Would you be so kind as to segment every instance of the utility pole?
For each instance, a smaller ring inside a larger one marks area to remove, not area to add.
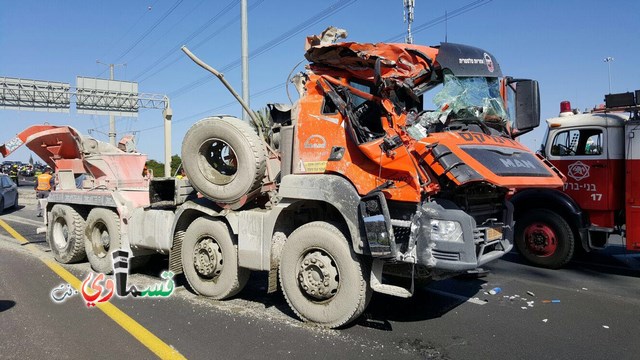
[[[613,57],[606,57],[604,60],[604,62],[606,62],[608,66],[608,72],[609,90],[609,94],[611,94],[611,62],[615,61]]]
[[[403,0],[404,10],[404,20],[407,24],[407,30],[406,43],[413,44],[413,38],[411,29],[412,23],[414,20],[414,14],[415,0]]]
[[[248,52],[248,28],[247,5],[247,0],[241,0],[241,50],[242,72],[242,98],[249,107],[250,102],[249,97],[249,75]],[[249,122],[250,118],[246,110],[243,110],[243,120]]]
[[[164,145],[165,152],[164,156],[165,162],[164,167],[165,177],[169,177],[172,176],[171,171],[171,137],[172,139],[171,130],[171,121],[173,113],[170,104],[169,98],[166,95],[164,98],[165,105],[165,109],[163,110],[164,126],[164,137],[165,147]]]
[[[110,144],[114,146],[116,146],[116,131],[115,116],[113,115],[109,115],[109,136]],[[107,64],[96,59],[96,63],[105,65],[109,66],[110,72],[110,80],[114,80],[114,67],[117,66],[126,66],[126,64]]]

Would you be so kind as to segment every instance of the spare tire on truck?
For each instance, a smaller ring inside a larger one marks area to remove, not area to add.
[[[222,116],[206,118],[195,123],[187,132],[182,143],[182,156],[183,166],[191,184],[195,189],[206,197],[218,203],[226,204],[233,209],[237,209],[253,197],[258,195],[265,172],[267,158],[262,140],[258,136],[248,123],[234,117]]]

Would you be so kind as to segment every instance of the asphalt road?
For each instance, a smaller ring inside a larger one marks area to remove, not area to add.
[[[513,253],[489,265],[490,275],[480,279],[448,279],[417,290],[412,299],[402,299],[376,294],[363,317],[353,325],[341,330],[328,330],[306,325],[296,320],[281,293],[266,294],[266,274],[254,273],[247,287],[235,298],[225,301],[215,301],[197,296],[184,287],[182,278],[178,277],[176,290],[169,298],[123,299],[112,298],[110,302],[164,343],[190,359],[350,358],[399,359],[481,359],[498,358],[541,359],[636,359],[640,350],[637,334],[640,330],[640,256],[628,254],[619,247],[582,257],[563,269],[555,271],[535,268],[525,264],[518,254]],[[34,206],[28,205],[4,214],[0,218],[33,244],[30,249],[0,227],[0,350],[0,358],[153,358],[155,354],[127,329],[98,309],[86,307],[80,296],[69,297],[64,303],[55,303],[50,297],[51,290],[66,282],[42,262],[53,259],[44,242],[44,235],[35,234],[41,218],[36,218]],[[167,266],[166,260],[158,259],[130,277],[130,282],[142,287],[161,281],[159,275]],[[91,270],[87,262],[63,267],[82,281]],[[497,286],[503,290],[492,296],[487,291]],[[548,303],[543,300],[560,300]]]

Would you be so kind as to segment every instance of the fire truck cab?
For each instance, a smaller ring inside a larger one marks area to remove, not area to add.
[[[515,208],[515,244],[521,254],[535,265],[551,268],[558,268],[570,261],[578,245],[587,251],[604,248],[609,244],[610,236],[614,234],[623,236],[626,248],[632,251],[640,251],[640,124],[639,110],[640,91],[626,93],[605,95],[605,106],[583,113],[572,110],[569,101],[562,101],[559,117],[547,119],[548,129],[540,150],[542,156],[566,176],[566,181],[562,189],[556,190],[534,188],[520,191],[512,198]]]

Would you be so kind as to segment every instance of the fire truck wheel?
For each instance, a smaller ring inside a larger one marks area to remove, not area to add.
[[[561,216],[554,212],[546,209],[532,209],[515,222],[515,245],[524,258],[535,265],[547,268],[556,269],[561,267],[570,261],[574,253],[575,245],[575,240],[573,232],[570,226]]]
[[[92,268],[97,272],[108,274],[113,273],[112,256],[112,252],[121,248],[120,224],[120,220],[117,213],[109,209],[103,208],[95,208],[90,211],[86,221],[85,242],[85,248],[87,256]]]
[[[266,156],[262,141],[248,124],[242,120],[230,117],[205,118],[192,126],[185,135],[182,145],[182,155],[183,165],[190,182],[195,189],[211,200],[226,204],[233,204],[241,201],[244,196],[260,188],[266,168]]]
[[[362,314],[371,296],[371,291],[368,283],[369,275],[367,267],[352,250],[343,233],[335,225],[319,221],[306,224],[295,230],[288,238],[282,251],[279,270],[280,283],[287,301],[291,308],[303,321],[311,322],[323,327],[336,328],[351,322]]]
[[[237,246],[226,225],[222,221],[218,221],[208,218],[197,218],[188,228],[182,243],[181,256],[184,274],[191,288],[198,294],[220,300],[231,297],[241,291],[247,283],[250,273],[248,269],[240,268],[238,264],[238,257]]]
[[[49,213],[49,218],[46,237],[47,241],[56,260],[62,263],[73,263],[86,259],[84,233],[85,225],[85,221],[81,215],[73,208],[67,205],[55,204]]]

